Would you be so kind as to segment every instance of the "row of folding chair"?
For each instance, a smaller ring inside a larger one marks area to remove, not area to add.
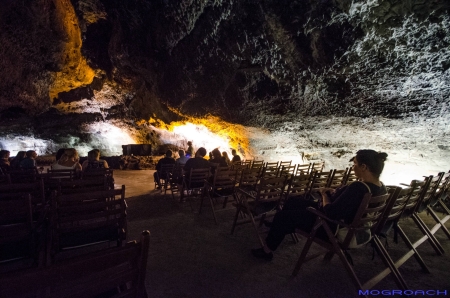
[[[32,266],[42,266],[53,262],[56,255],[60,255],[64,251],[102,242],[116,241],[118,245],[126,239],[126,215],[125,186],[117,190],[108,190],[104,185],[104,179],[102,188],[83,187],[74,188],[74,184],[82,181],[64,181],[70,188],[61,188],[53,192],[50,201],[45,201],[43,193],[43,180],[35,183],[6,185],[12,187],[3,192],[4,185],[0,187],[0,208],[2,215],[0,219],[0,242],[1,248],[0,265],[9,263],[18,259],[32,259]]]
[[[150,232],[146,230],[141,233],[139,241],[132,241],[121,247],[110,248],[102,251],[89,253],[65,260],[59,262],[43,268],[33,268],[12,273],[11,272],[0,274],[0,297],[20,298],[25,297],[125,297],[144,298],[148,297],[145,286],[145,279],[148,257]]]
[[[316,210],[310,209],[319,216],[311,233],[297,232],[306,236],[308,240],[304,246],[293,272],[295,277],[305,262],[319,255],[307,256],[312,243],[318,244],[326,249],[325,259],[330,260],[334,254],[338,255],[348,274],[357,288],[364,291],[371,289],[386,277],[391,276],[401,290],[410,289],[400,272],[400,267],[413,256],[424,272],[431,272],[418,250],[420,245],[427,241],[440,256],[443,252],[442,247],[433,235],[441,228],[450,239],[448,232],[444,224],[450,217],[450,212],[445,211],[444,218],[439,218],[433,209],[436,205],[445,210],[441,205],[447,196],[450,188],[450,172],[426,177],[423,181],[413,180],[406,188],[396,187],[389,187],[389,196],[384,204],[373,205],[373,201],[376,197],[367,196],[362,203],[354,221],[349,225],[340,222],[339,226],[347,226],[349,231],[343,243],[338,241],[335,234],[329,229],[329,223],[337,223],[329,219],[323,214]],[[369,280],[362,282],[357,276],[348,256],[350,239],[368,218],[372,221],[371,232],[373,245],[384,265],[384,269],[378,272]],[[382,245],[382,238],[385,238],[390,227],[394,229],[394,239],[397,244],[399,235],[403,241],[406,251],[401,257],[394,259],[390,256],[389,251]],[[408,219],[412,220],[421,232],[423,236],[413,243],[402,227],[403,221]],[[426,211],[430,212],[437,223],[431,229],[427,226],[420,216]],[[315,233],[320,226],[324,227],[327,233],[328,241],[324,241],[315,237]],[[373,206],[384,207],[374,212]]]

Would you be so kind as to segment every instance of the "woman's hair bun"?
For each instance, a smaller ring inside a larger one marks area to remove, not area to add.
[[[383,152],[378,152],[378,158],[383,161],[385,161],[387,159],[388,155],[387,153]]]

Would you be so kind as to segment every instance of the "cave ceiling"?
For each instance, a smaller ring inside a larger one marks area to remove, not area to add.
[[[65,133],[75,134],[80,124],[96,121],[127,121],[131,124],[140,119],[156,118],[167,122],[181,119],[179,115],[202,116],[210,114],[231,122],[268,128],[280,121],[293,121],[311,116],[326,117],[384,117],[392,119],[435,118],[448,114],[450,89],[450,2],[446,0],[374,0],[370,1],[330,0],[313,1],[301,0],[80,0],[0,0],[0,124],[4,133],[32,131],[44,138],[51,138],[55,131],[47,128],[65,127]]]

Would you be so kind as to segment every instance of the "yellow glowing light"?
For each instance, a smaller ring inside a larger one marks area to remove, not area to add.
[[[158,119],[150,118],[149,121],[140,121],[136,123],[141,126],[145,123],[151,124],[160,135],[160,139],[165,143],[173,144],[183,148],[187,141],[192,141],[195,149],[203,146],[208,152],[218,147],[221,152],[226,151],[231,159],[231,148],[236,149],[243,158],[252,158],[252,153],[250,150],[249,141],[244,126],[230,123],[220,119],[219,117],[208,115],[203,118],[197,118],[183,115],[188,120],[182,121],[178,121],[167,124]]]
[[[56,98],[60,92],[68,91],[92,83],[95,74],[94,70],[89,67],[86,60],[81,54],[82,39],[81,38],[81,32],[76,14],[74,8],[69,0],[62,0],[58,1],[54,1],[55,7],[55,29],[63,38],[62,47],[61,60],[56,62],[61,66],[61,71],[57,72],[54,81],[49,90],[49,95],[50,99]]]

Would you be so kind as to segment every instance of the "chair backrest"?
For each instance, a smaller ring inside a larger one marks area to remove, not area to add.
[[[97,244],[103,242],[116,241],[118,246],[121,246],[122,241],[126,240],[126,210],[127,206],[125,200],[125,185],[121,189],[66,195],[58,195],[54,194],[52,198],[52,209],[50,217],[50,227],[52,235],[51,250],[52,253],[57,253],[62,250],[71,249]]]
[[[277,168],[279,167],[279,163],[278,161],[276,162],[266,162],[265,167],[268,168]]]
[[[383,228],[388,221],[395,221],[399,219],[409,196],[412,190],[410,187],[403,189],[397,186],[387,186],[388,192],[390,196],[387,202],[387,204],[381,219],[378,223],[378,226],[373,228],[374,234],[380,234]]]
[[[351,241],[356,232],[364,230],[367,230],[369,225],[371,225],[373,229],[377,227],[379,222],[382,218],[382,216],[387,205],[387,201],[391,195],[388,193],[384,195],[374,196],[370,193],[366,193],[364,196],[352,222],[348,228],[348,232],[342,244],[342,248],[345,249],[351,245]]]
[[[204,168],[202,169],[191,169],[187,178],[186,176],[186,186],[188,189],[195,188],[199,188],[204,187],[206,180],[210,175],[210,169],[208,168]]]
[[[274,165],[270,166],[271,165],[263,167],[261,175],[262,178],[277,177],[279,172],[279,167]]]
[[[287,197],[291,195],[300,195],[305,194],[307,193],[309,189],[310,179],[310,175],[305,173],[301,173],[300,175],[296,176],[292,175],[288,182],[288,186],[286,194],[286,198]]]
[[[241,161],[241,165],[247,165],[249,168],[252,164],[253,160],[244,160],[246,161]]]
[[[98,252],[87,254],[67,260],[63,260],[49,267],[40,269],[32,269],[11,274],[0,274],[0,297],[9,297],[13,298],[24,297],[65,297],[69,298],[82,297],[127,297],[146,298],[145,279],[149,245],[149,231],[144,231],[141,235],[139,243],[135,241],[128,243],[123,247],[111,248]],[[26,286],[23,285],[26,280]]]
[[[259,202],[280,201],[284,194],[287,178],[285,177],[277,177],[275,178],[260,179],[260,183],[256,186],[256,191],[255,202]]]
[[[450,171],[443,175],[439,185],[433,197],[430,201],[429,203],[432,207],[433,206],[437,203],[438,200],[443,198],[449,191],[450,187]]]
[[[175,166],[175,164],[162,164],[160,170],[158,171],[160,174],[160,178],[165,178],[167,175],[172,173]]]
[[[319,172],[323,171],[325,164],[325,162],[323,161],[319,161],[321,162],[316,162],[312,163],[310,170],[310,171],[314,171]]]
[[[355,173],[352,167],[348,167],[350,168],[347,168],[347,174],[345,178],[345,184],[349,184],[353,182],[358,181],[358,178]]]
[[[35,205],[41,205],[41,206],[45,205],[46,201],[45,195],[44,184],[42,179],[29,183],[20,183],[14,184],[0,185],[0,200],[9,200],[15,197],[22,197],[29,194],[31,195],[32,204]]]
[[[30,183],[39,180],[39,174],[37,169],[36,168],[32,168],[30,169],[29,169],[10,170],[9,174],[12,183]]]
[[[428,188],[430,180],[429,177],[425,177],[424,181],[412,180],[410,184],[411,191],[408,198],[401,217],[403,218],[410,217],[415,211],[422,198],[425,194]]]
[[[310,163],[306,164],[298,164],[297,167],[295,174],[295,176],[299,176],[301,173],[308,174],[310,173],[312,164]]]
[[[429,184],[428,188],[426,192],[421,199],[421,201],[418,206],[416,210],[417,212],[421,212],[425,210],[430,202],[431,202],[434,196],[440,185],[440,183],[445,173],[446,172],[441,172],[437,174],[439,175],[429,177]]]
[[[223,170],[221,171],[216,171],[215,175],[214,176],[212,187],[213,191],[217,190],[218,189],[234,189],[236,185],[236,179],[237,171],[235,170]]]
[[[108,190],[110,186],[108,180],[108,176],[102,176],[88,179],[68,181],[66,180],[58,180],[58,194],[70,194],[87,192],[91,192]]]
[[[294,174],[296,170],[296,166],[294,165],[284,165],[280,167],[282,168],[281,169],[279,174],[280,178],[282,176],[288,176],[289,179],[290,177],[290,176],[294,175]]]
[[[82,172],[81,177],[83,179],[96,179],[100,177],[106,176],[110,176],[113,177],[113,169],[109,168],[91,168]]]
[[[321,188],[326,187],[328,184],[329,178],[330,178],[332,174],[331,170],[330,172],[324,172],[318,171],[320,172],[314,172],[312,178],[310,186],[310,191],[316,191]]]
[[[35,231],[32,216],[32,207],[30,194],[13,200],[0,200],[0,263],[3,263],[19,259],[31,257],[35,257],[35,254],[37,245],[35,242]],[[2,283],[1,289],[6,285]],[[7,297],[1,295],[1,297]]]
[[[280,167],[285,166],[287,167],[292,165],[292,160],[290,161],[280,161],[279,167],[280,165]]]
[[[241,174],[239,182],[239,188],[247,189],[251,189],[255,187],[258,183],[260,179],[260,169],[255,168],[253,169],[244,169],[241,173]]]
[[[74,169],[61,169],[59,170],[47,169],[47,173],[46,177],[50,179],[58,179],[73,180],[76,176],[76,170]]]
[[[337,188],[343,185],[345,185],[345,180],[347,175],[348,167],[347,169],[341,170],[336,170],[338,169],[331,170],[332,174],[329,179],[326,187],[331,188]]]
[[[264,167],[264,161],[262,160],[254,160],[251,165],[251,168],[256,168],[260,169]]]

